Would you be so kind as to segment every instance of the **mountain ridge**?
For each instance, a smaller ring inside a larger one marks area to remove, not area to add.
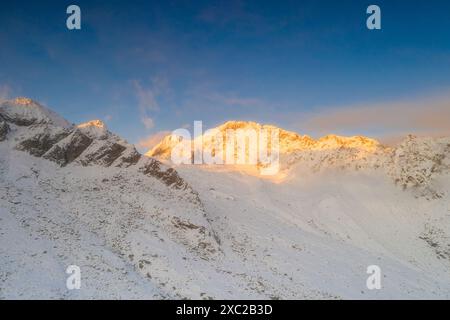
[[[322,137],[318,139],[314,139],[307,135],[301,135],[295,132],[286,130],[273,125],[261,124],[251,121],[228,121],[211,129],[216,130],[222,135],[226,144],[226,130],[246,130],[251,129],[256,131],[265,130],[269,131],[274,130],[279,130],[279,137],[280,141],[279,145],[280,153],[286,154],[309,149],[315,150],[328,149],[348,148],[375,149],[382,145],[374,139],[362,136],[352,136],[348,137],[331,134]],[[172,137],[172,133],[165,137],[156,145],[151,149],[145,153],[145,155],[166,160],[170,159],[170,153],[173,148],[180,141],[179,137]],[[193,139],[201,139],[203,136]]]
[[[75,163],[83,166],[98,165],[105,167],[124,167],[137,166],[143,174],[153,175],[165,183],[175,188],[186,189],[190,188],[177,174],[175,170],[164,165],[155,159],[144,157],[130,144],[125,140],[109,131],[104,123],[99,120],[93,120],[77,125],[71,124],[51,110],[28,98],[22,97],[0,103],[0,141],[9,140],[13,148],[54,162],[63,167]]]
[[[17,98],[0,104],[0,142],[13,134],[14,148],[57,163],[63,167],[75,162],[83,166],[98,165],[106,167],[124,167],[137,166],[139,171],[145,174],[151,174],[170,186],[177,188],[193,190],[178,174],[169,160],[172,149],[181,139],[168,134],[157,146],[143,156],[127,141],[109,131],[105,123],[100,120],[93,120],[76,125],[71,124],[51,110],[28,98]],[[279,130],[281,171],[280,176],[289,177],[295,172],[297,167],[302,167],[311,172],[350,168],[354,170],[369,169],[381,169],[397,184],[405,188],[420,188],[436,197],[440,194],[433,185],[434,178],[442,172],[449,172],[450,138],[420,138],[410,135],[396,147],[388,147],[371,138],[360,136],[346,137],[330,134],[318,139],[313,139],[309,136],[281,129],[273,125],[265,125],[250,121],[228,121],[215,128],[224,135],[227,130],[249,129],[260,130]],[[404,163],[404,159],[408,159],[409,163]]]

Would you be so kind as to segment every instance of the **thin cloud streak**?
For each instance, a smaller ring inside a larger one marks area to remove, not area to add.
[[[12,90],[11,90],[10,86],[6,85],[0,85],[0,103],[1,103],[6,100],[10,99],[11,94]]]
[[[165,95],[170,95],[171,91],[169,87],[167,79],[163,77],[154,77],[151,79],[151,83],[148,88],[144,88],[139,81],[135,80],[132,81],[138,103],[141,123],[142,122],[146,129],[152,129],[155,125],[154,119],[150,114],[160,111],[160,105],[158,99]]]
[[[412,101],[406,101],[347,107],[343,108],[325,109],[316,114],[310,114],[302,121],[295,126],[306,132],[311,131],[321,134],[333,133],[343,131],[350,132],[381,132],[380,137],[389,137],[389,140],[395,140],[395,136],[402,136],[409,134],[436,136],[446,135],[450,134],[450,95]]]
[[[163,138],[171,133],[170,131],[160,131],[153,134],[151,135],[138,141],[136,145],[137,148],[143,152],[147,152],[148,151],[158,144]]]

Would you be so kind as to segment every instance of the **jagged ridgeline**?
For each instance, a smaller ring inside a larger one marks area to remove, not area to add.
[[[3,102],[0,106],[0,141],[8,140],[15,149],[27,152],[34,156],[39,157],[55,162],[63,167],[72,164],[86,166],[97,165],[105,167],[118,167],[125,168],[136,165],[143,174],[154,176],[170,186],[180,189],[188,188],[187,182],[181,179],[175,170],[165,166],[157,160],[141,156],[134,146],[118,136],[110,132],[102,121],[95,120],[75,126],[47,108],[28,98],[18,98],[14,100]]]

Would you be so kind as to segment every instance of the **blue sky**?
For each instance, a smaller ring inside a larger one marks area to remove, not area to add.
[[[228,120],[254,120],[317,136],[328,131],[339,134],[363,134],[379,137],[418,131],[447,131],[446,120],[435,124],[433,119],[448,116],[450,108],[450,1],[233,1],[56,1],[2,1],[0,5],[0,93],[3,97],[26,96],[41,102],[75,123],[97,118],[105,121],[110,129],[134,143],[143,143],[156,134],[192,124],[194,120],[202,120],[207,128]],[[382,30],[369,31],[366,27],[366,7],[371,4],[380,5],[382,17]],[[66,28],[66,7],[76,3],[82,11],[82,30],[70,31]],[[355,120],[342,120],[342,114]],[[430,116],[425,124],[422,120],[425,115]]]

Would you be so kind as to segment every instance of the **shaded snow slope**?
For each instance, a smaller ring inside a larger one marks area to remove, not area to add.
[[[450,180],[448,174],[439,178],[445,195],[439,200],[427,199],[394,185],[390,179],[373,171],[359,172],[331,171],[320,173],[300,174],[284,183],[274,183],[234,171],[209,170],[203,167],[188,166],[177,169],[188,182],[196,181],[196,187],[206,208],[213,216],[213,229],[220,230],[221,237],[230,239],[226,245],[244,259],[248,268],[266,266],[269,273],[284,287],[281,297],[285,298],[297,288],[312,288],[339,298],[395,298],[433,297],[447,298],[450,282],[450,239],[449,200]],[[365,286],[365,269],[372,264],[380,266],[383,271],[383,290],[370,292]]]
[[[190,256],[193,260],[212,259],[218,252],[216,241],[211,235],[210,227],[205,218],[202,206],[187,191],[169,188],[160,180],[146,176],[135,170],[94,167],[86,168],[75,165],[63,168],[46,160],[26,155],[22,152],[8,150],[2,144],[0,160],[1,205],[0,258],[1,271],[0,298],[129,298],[145,299],[158,298],[175,298],[179,292],[163,286],[176,276],[180,292],[186,291],[189,273],[176,270],[168,272],[169,265],[178,266],[182,260],[181,255]],[[82,273],[82,291],[68,291],[65,287],[65,269],[72,264],[80,266]],[[182,228],[180,224],[197,227],[196,229]],[[150,260],[153,270],[148,270]]]
[[[43,124],[43,123],[56,125],[56,126],[68,128],[72,126],[70,123],[55,113],[51,110],[28,98],[16,98],[15,100],[5,101],[0,106],[0,113],[5,119],[18,125]]]

